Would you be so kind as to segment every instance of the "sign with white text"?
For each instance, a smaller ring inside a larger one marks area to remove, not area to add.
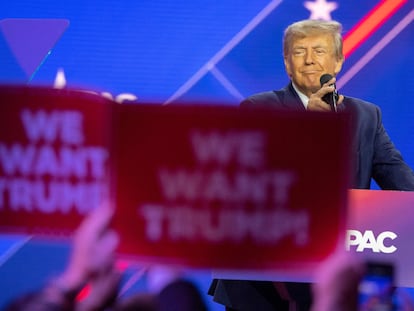
[[[277,266],[295,266],[299,263],[316,262],[326,257],[336,245],[343,226],[349,167],[348,123],[345,115],[304,112],[294,113],[270,110],[241,110],[237,108],[180,106],[161,107],[141,105],[124,105],[118,112],[118,124],[114,131],[116,156],[114,167],[117,176],[116,189],[117,216],[114,225],[122,236],[121,253],[152,259],[163,258],[168,262],[196,266],[268,269]]]
[[[344,231],[349,167],[349,118],[344,114],[301,112],[287,112],[263,109],[246,110],[235,107],[193,105],[167,106],[136,104],[118,105],[99,96],[76,91],[10,87],[0,89],[0,231],[67,237],[77,226],[81,218],[109,197],[114,200],[116,209],[113,224],[121,238],[119,253],[127,259],[200,267],[258,269],[291,268],[319,262],[331,253]]]
[[[111,103],[101,97],[81,92],[25,87],[0,87],[0,226],[4,231],[44,234],[64,235],[72,231],[78,225],[81,218],[92,209],[97,207],[108,196],[109,135],[108,126]]]
[[[414,287],[414,271],[412,258],[414,257],[414,250],[412,246],[413,227],[411,215],[413,214],[414,202],[414,193],[401,191],[381,191],[359,190],[351,190],[350,195],[346,241],[346,250],[366,260],[392,263],[395,268],[396,285],[403,286]]]
[[[351,189],[348,193],[347,229],[344,233],[344,243],[339,245],[359,259],[376,262],[383,262],[393,264],[395,271],[395,285],[403,287],[414,287],[414,268],[413,264],[414,250],[412,246],[412,238],[414,231],[411,215],[414,205],[414,192],[395,191],[361,190]],[[227,269],[213,271],[213,278],[229,279],[252,280],[283,281],[313,282],[314,274],[320,263],[312,267],[302,265],[295,269],[289,270],[279,267],[270,272],[262,273],[261,269],[246,271]],[[323,245],[327,235],[321,235],[318,242]]]

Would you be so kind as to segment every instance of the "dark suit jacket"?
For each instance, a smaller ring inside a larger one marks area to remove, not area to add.
[[[372,177],[383,190],[399,190],[414,191],[414,175],[411,169],[404,161],[400,153],[390,139],[383,126],[379,107],[356,98],[345,97],[343,103],[338,106],[338,111],[350,112],[353,126],[353,160],[354,168],[353,181],[350,187],[360,189],[369,189]],[[252,310],[289,310],[285,300],[278,294],[271,282],[242,281],[232,280],[213,280],[209,293],[214,296],[214,300],[234,309],[243,311]],[[306,110],[291,83],[286,87],[280,90],[260,93],[249,97],[242,102],[240,106],[248,108],[260,106],[265,107],[274,107],[278,109],[299,110]],[[290,299],[296,300],[300,311],[307,310],[311,302],[311,296],[309,290],[309,284],[285,283]]]

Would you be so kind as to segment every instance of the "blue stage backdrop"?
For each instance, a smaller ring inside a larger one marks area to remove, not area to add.
[[[295,21],[308,18],[335,19],[343,24],[346,43],[346,60],[337,82],[340,93],[371,101],[382,108],[385,127],[409,164],[414,168],[414,59],[413,55],[414,29],[414,8],[412,0],[219,0],[174,0],[134,0],[112,1],[104,0],[40,1],[19,0],[0,2],[0,83],[20,83],[54,85],[56,79],[61,85],[104,92],[117,99],[138,97],[137,103],[151,101],[162,105],[191,100],[202,102],[238,105],[241,99],[256,92],[281,88],[288,83],[282,60],[282,35],[286,26]]]

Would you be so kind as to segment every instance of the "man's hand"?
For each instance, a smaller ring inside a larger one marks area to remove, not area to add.
[[[336,80],[337,79],[333,78],[326,83],[316,92],[311,95],[309,99],[307,109],[310,111],[328,111],[326,112],[332,111],[332,110],[329,104],[328,104],[324,101],[322,99],[325,95],[333,92],[334,90],[334,84]],[[343,102],[344,96],[339,94],[339,98],[336,104],[339,105]]]
[[[315,283],[313,283],[313,305],[310,311],[357,311],[358,285],[364,273],[364,267],[363,263],[344,251],[338,251],[325,261],[321,265],[316,274],[315,279]]]
[[[80,287],[91,280],[91,278],[102,273],[102,271],[110,271],[113,267],[115,260],[115,251],[119,242],[119,238],[116,232],[109,228],[110,223],[113,215],[113,210],[107,206],[103,206],[94,210],[85,218],[80,226],[75,233],[72,251],[67,268],[64,273],[60,276],[58,280],[60,284],[73,289]]]

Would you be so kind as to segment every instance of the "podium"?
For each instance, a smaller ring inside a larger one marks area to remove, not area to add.
[[[344,232],[344,243],[338,246],[363,260],[392,263],[395,268],[395,285],[399,287],[414,287],[414,250],[412,246],[412,237],[414,233],[414,227],[410,216],[414,205],[414,192],[370,190],[349,190],[349,204],[347,210],[347,228]],[[232,270],[213,270],[213,277],[221,279],[260,280],[299,282],[312,282],[314,277],[314,269],[304,267],[296,271],[290,271],[283,268],[264,273],[258,270],[244,272]],[[323,244],[323,235],[319,241]]]
[[[393,264],[395,268],[396,286],[405,287],[414,287],[414,252],[412,240],[414,233],[411,217],[413,213],[414,201],[414,192],[369,190],[351,190],[349,195],[350,201],[348,212],[348,218],[346,242],[345,248],[351,252],[365,260],[384,262],[389,262]]]

